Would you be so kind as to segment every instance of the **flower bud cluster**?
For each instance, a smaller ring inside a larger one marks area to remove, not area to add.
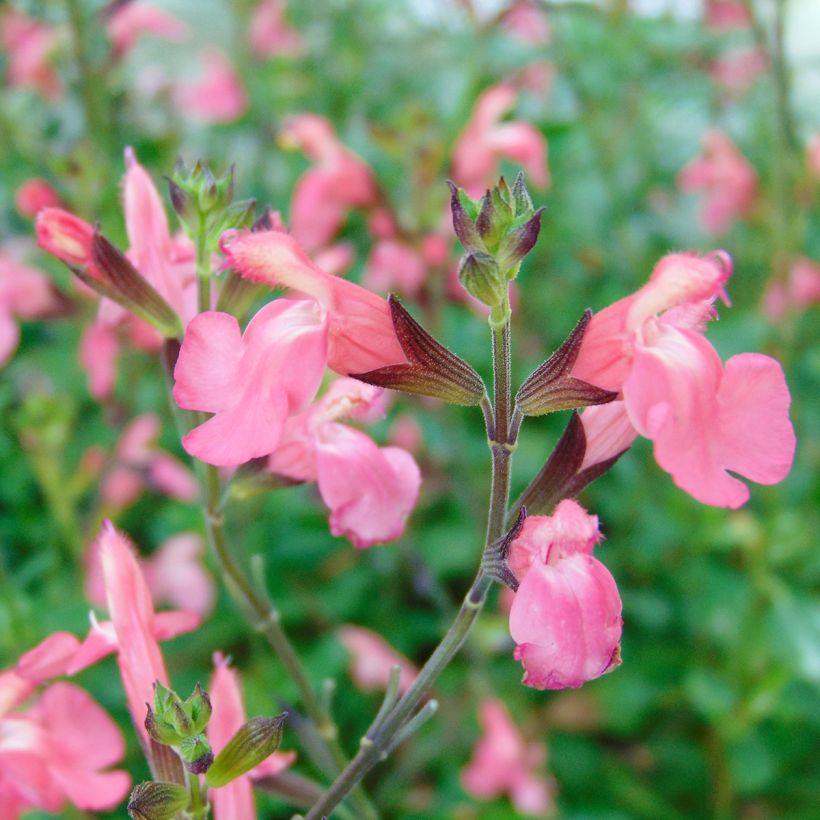
[[[490,325],[499,328],[510,318],[508,284],[517,276],[521,261],[535,245],[540,231],[542,208],[535,209],[521,172],[511,189],[502,175],[496,186],[476,202],[451,182],[451,209],[455,233],[465,250],[458,273],[460,282],[471,295],[491,308]]]

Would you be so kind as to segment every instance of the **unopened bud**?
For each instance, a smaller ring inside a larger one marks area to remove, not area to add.
[[[217,756],[206,775],[206,783],[209,787],[218,788],[227,784],[254,768],[277,749],[281,741],[286,712],[276,717],[259,717],[253,718],[243,725]]]
[[[534,205],[525,182],[523,172],[519,172],[513,185],[512,192],[516,217],[527,216],[534,212]]]
[[[466,290],[474,297],[483,303],[491,307],[501,304],[507,297],[507,279],[502,275],[494,258],[488,254],[474,251],[463,258],[458,274],[459,280]]]
[[[502,176],[498,186],[487,192],[481,201],[481,208],[476,221],[476,227],[488,250],[494,253],[512,225],[514,218],[514,213],[509,189]]]
[[[521,260],[531,251],[537,241],[540,231],[543,208],[539,208],[526,222],[509,230],[500,243],[496,255],[499,267],[506,275],[508,279],[513,279],[517,274]]]
[[[211,715],[212,709],[209,696],[198,683],[190,697],[184,701],[173,691],[163,685],[159,680],[154,683],[154,709],[148,708],[145,724],[147,730],[153,739],[162,744],[179,747],[186,738],[199,737],[206,727]]]
[[[177,748],[179,755],[188,770],[193,774],[203,774],[208,771],[214,760],[214,756],[207,738],[202,734],[184,738]]]
[[[186,809],[189,803],[189,795],[187,790],[179,784],[163,782],[149,781],[137,785],[133,790],[130,796],[127,808],[129,816],[135,820],[170,820]]]

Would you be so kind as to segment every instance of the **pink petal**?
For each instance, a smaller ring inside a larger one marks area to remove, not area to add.
[[[15,669],[0,670],[0,720],[27,699],[36,686],[32,681],[22,677]]]
[[[20,657],[16,670],[21,677],[37,682],[65,674],[69,664],[80,646],[80,641],[73,635],[67,632],[54,632],[31,650]]]
[[[201,625],[202,617],[198,612],[192,611],[173,610],[155,613],[152,622],[152,635],[157,640],[166,640],[194,631]]]
[[[213,580],[202,564],[203,543],[199,536],[191,533],[185,533],[168,538],[145,564],[145,574],[155,600],[164,600],[182,609],[197,613],[204,617],[210,612],[214,605],[215,592]],[[159,614],[154,623],[156,627]]]
[[[20,185],[15,193],[15,207],[21,215],[32,219],[36,217],[39,211],[46,207],[57,207],[61,205],[60,197],[49,183],[42,178],[34,177]]]
[[[97,322],[85,328],[81,337],[79,355],[80,364],[87,371],[89,391],[97,401],[104,401],[112,395],[116,379],[116,365],[119,349],[119,343],[115,327],[107,324]]]
[[[5,364],[9,360],[19,344],[20,332],[19,327],[9,310],[0,305],[0,365]]]
[[[151,482],[156,489],[170,497],[183,501],[192,502],[199,496],[199,486],[195,477],[189,469],[175,458],[166,453],[156,452],[151,458],[149,465],[149,477]]]
[[[293,237],[308,251],[318,250],[331,242],[343,225],[348,208],[347,204],[341,200],[337,180],[334,174],[321,167],[307,170],[297,182],[293,194],[290,211],[290,224]]]
[[[399,690],[402,694],[409,688],[418,673],[417,669],[409,660],[394,649],[377,633],[361,627],[350,625],[344,625],[338,630],[339,638],[351,656],[350,674],[356,685],[363,691],[368,692],[386,689],[392,667],[398,665],[401,670],[399,682]]]

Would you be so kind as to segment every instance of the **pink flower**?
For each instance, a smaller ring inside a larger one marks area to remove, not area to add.
[[[796,443],[788,414],[790,398],[781,366],[774,359],[758,354],[743,354],[730,358],[725,366],[704,336],[704,326],[712,311],[712,303],[731,274],[731,262],[724,252],[700,258],[692,254],[669,254],[658,263],[648,283],[634,294],[619,301],[594,316],[585,335],[572,375],[598,386],[622,392],[624,410],[636,432],[654,441],[655,458],[678,486],[703,503],[738,508],[749,498],[748,487],[727,473],[727,469],[763,484],[778,483],[789,473]]]
[[[53,813],[61,812],[67,800],[79,809],[86,811],[102,811],[114,809],[125,797],[130,786],[130,776],[124,771],[103,771],[123,758],[125,746],[121,732],[113,721],[85,691],[69,683],[56,683],[48,688],[27,711],[0,717],[0,804],[3,819],[14,820],[28,809],[38,809]]]
[[[242,232],[223,235],[222,248],[230,265],[246,278],[274,287],[285,286],[315,298],[325,311],[328,325],[328,367],[341,374],[360,373],[392,364],[405,363],[405,357],[396,337],[386,300],[352,282],[329,275],[312,264],[296,240],[286,233],[276,230],[260,232]]]
[[[27,180],[19,186],[15,194],[15,207],[22,216],[33,219],[42,208],[61,206],[61,199],[52,186],[42,178],[35,177]]]
[[[118,6],[108,20],[106,26],[107,32],[116,53],[122,55],[130,51],[138,40],[145,35],[152,35],[176,43],[184,41],[189,35],[189,28],[176,17],[149,3],[133,0]]]
[[[521,533],[511,546],[508,564],[520,583],[510,613],[510,632],[516,644],[515,657],[525,666],[524,684],[539,689],[556,689],[581,686],[584,682],[599,677],[620,663],[619,650],[622,629],[621,602],[615,582],[607,568],[592,556],[593,547],[601,540],[597,516],[591,516],[574,500],[566,499],[557,506],[553,516],[533,516],[525,520]]]
[[[396,447],[379,448],[366,434],[336,421],[344,417],[361,418],[380,403],[382,390],[351,379],[340,379],[333,384],[325,396],[310,408],[287,421],[279,445],[270,457],[269,466],[272,471],[299,481],[317,481],[321,497],[331,510],[330,526],[332,534],[348,537],[357,548],[364,548],[400,537],[417,499],[420,485],[420,470],[410,454]]]
[[[820,180],[820,133],[816,133],[810,140],[807,146],[806,153],[806,159],[809,172],[812,177],[816,180]]]
[[[59,207],[46,207],[38,212],[36,219],[36,229],[38,245],[50,254],[72,266],[84,266],[94,278],[101,280],[106,279],[100,272],[95,270],[91,261],[91,247],[94,231],[94,226]]]
[[[763,311],[771,321],[776,322],[783,318],[787,311],[802,312],[820,302],[820,265],[805,257],[799,257],[792,263],[786,282],[774,281],[768,287],[763,298]]]
[[[116,329],[110,325],[97,322],[86,327],[81,335],[78,359],[87,376],[89,393],[98,401],[104,401],[112,395],[116,381],[116,366],[119,349],[119,342]]]
[[[286,418],[302,409],[315,395],[324,373],[327,351],[327,329],[318,304],[312,300],[278,299],[262,308],[252,319],[243,336],[235,318],[225,313],[211,311],[199,315],[189,324],[175,369],[174,397],[180,407],[214,413],[212,418],[195,428],[183,438],[183,445],[189,453],[209,463],[221,466],[232,466],[271,453],[280,442]]]
[[[765,73],[768,68],[768,59],[764,51],[758,48],[753,46],[733,48],[723,53],[712,62],[709,72],[714,81],[731,97],[738,98],[747,92],[758,77]]]
[[[308,251],[315,251],[330,242],[342,227],[347,213],[351,208],[366,208],[375,205],[378,197],[377,187],[371,171],[363,161],[339,141],[331,124],[324,118],[311,114],[299,114],[287,120],[280,133],[280,141],[283,146],[300,150],[315,164],[298,181],[294,190],[290,216],[291,232]]]
[[[333,276],[343,276],[353,264],[355,260],[355,250],[350,243],[339,242],[315,252],[314,259],[315,266],[321,270]]]
[[[207,735],[216,755],[223,748],[247,719],[238,675],[223,655],[217,652],[213,657],[215,670],[208,688],[213,710],[207,729]],[[214,809],[215,820],[245,820],[256,816],[252,784],[253,778],[275,775],[289,767],[296,758],[296,752],[281,752],[277,751],[246,775],[240,777],[223,787],[209,790],[209,799]]]
[[[350,675],[357,686],[363,691],[368,692],[386,690],[391,670],[394,666],[400,666],[399,690],[402,694],[408,690],[418,673],[417,668],[405,657],[392,648],[383,638],[373,631],[353,625],[343,625],[338,632],[340,640],[350,654]]]
[[[46,274],[20,262],[4,251],[0,250],[0,365],[4,364],[11,356],[19,344],[19,328],[16,320],[38,318],[46,316],[58,307],[57,297]]]
[[[608,460],[629,448],[638,434],[630,422],[623,401],[615,401],[607,404],[588,407],[581,413],[580,418],[586,441],[586,450],[579,472]]]
[[[507,159],[523,167],[537,187],[546,187],[549,183],[549,174],[547,166],[547,143],[542,134],[531,124],[519,121],[500,123],[501,118],[515,106],[518,92],[509,84],[498,84],[490,87],[479,96],[470,119],[460,136],[453,150],[452,172],[454,180],[473,196],[483,193],[483,189],[494,183],[498,173],[498,166],[501,159]]]
[[[51,63],[52,54],[56,48],[60,34],[56,28],[13,9],[7,9],[0,19],[0,40],[8,57],[8,81],[10,85],[34,89],[47,100],[52,101],[60,97],[64,91],[64,85],[57,71]]]
[[[757,174],[727,135],[718,130],[710,130],[703,140],[703,152],[682,169],[678,176],[678,186],[683,192],[704,191],[704,198],[701,214],[701,221],[706,230],[713,234],[720,234],[726,231],[734,221],[748,215],[754,206],[757,189]]]
[[[503,15],[501,22],[504,29],[513,37],[525,43],[536,46],[548,44],[551,38],[551,32],[548,19],[543,10],[530,0],[517,0]]]
[[[375,244],[367,261],[364,277],[364,284],[372,290],[384,292],[398,292],[413,297],[417,296],[424,284],[428,272],[425,260],[417,250],[405,242],[394,239],[386,239]]]
[[[178,83],[174,89],[173,97],[176,104],[190,119],[206,123],[228,123],[238,118],[248,109],[248,99],[240,78],[228,57],[221,51],[215,48],[208,48],[201,53],[202,74],[198,80]]]
[[[718,31],[725,31],[748,28],[750,24],[749,13],[742,0],[705,0],[705,23],[708,28]]]
[[[508,793],[517,811],[527,816],[542,817],[553,815],[555,808],[553,802],[554,784],[539,772],[546,759],[546,749],[543,743],[527,743],[513,722],[504,704],[495,698],[481,701],[479,712],[483,733],[474,750],[472,760],[461,772],[461,781],[465,790],[474,797],[485,800],[497,798],[504,793]]]
[[[305,50],[305,44],[300,34],[285,22],[285,3],[281,0],[261,0],[255,9],[249,29],[249,41],[252,52],[258,57],[263,59],[279,55],[286,57],[297,57],[303,54]]]

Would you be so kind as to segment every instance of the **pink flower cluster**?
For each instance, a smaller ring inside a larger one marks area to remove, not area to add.
[[[788,312],[800,313],[820,303],[820,265],[807,257],[797,257],[790,267],[785,281],[775,281],[770,284],[763,297],[763,311],[772,322],[780,321]]]

